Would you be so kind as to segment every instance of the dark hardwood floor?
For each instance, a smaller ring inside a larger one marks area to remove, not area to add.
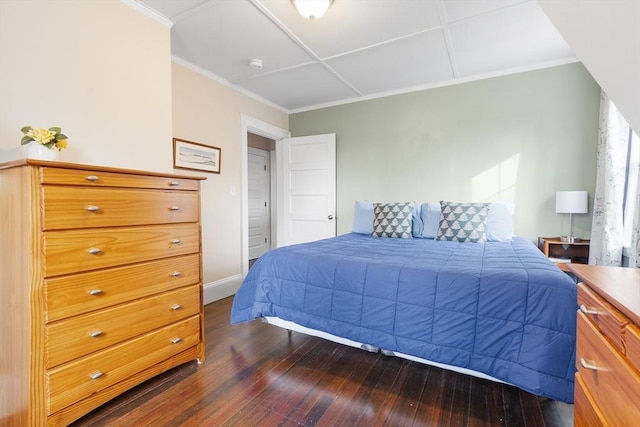
[[[74,426],[411,426],[573,426],[573,406],[534,396],[513,387],[452,372],[393,357],[370,353],[294,332],[289,336],[285,330],[257,321],[233,326],[229,325],[231,297],[205,306],[206,360],[202,365],[192,362],[173,369],[144,383],[95,410],[76,422]]]

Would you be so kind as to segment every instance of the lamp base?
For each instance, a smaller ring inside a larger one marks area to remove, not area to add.
[[[571,236],[562,236],[561,238],[560,236],[561,242],[568,243],[577,243],[582,241],[582,239],[577,237]]]

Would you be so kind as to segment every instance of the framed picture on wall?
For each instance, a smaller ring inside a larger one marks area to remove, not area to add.
[[[221,149],[216,147],[176,138],[173,138],[173,158],[174,168],[196,170],[220,174],[221,154]]]

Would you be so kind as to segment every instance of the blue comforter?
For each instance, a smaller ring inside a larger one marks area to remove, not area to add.
[[[258,259],[235,296],[231,316],[231,323],[247,321],[263,316],[275,316],[308,327],[384,349],[482,372],[535,394],[571,403],[573,399],[573,380],[575,369],[576,286],[571,278],[556,267],[527,239],[516,238],[510,242],[462,243],[424,239],[402,239],[376,238],[353,233],[324,240],[272,250]]]

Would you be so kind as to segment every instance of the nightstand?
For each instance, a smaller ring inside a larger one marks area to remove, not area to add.
[[[561,237],[538,237],[538,248],[557,265],[562,271],[568,271],[567,265],[571,263],[587,264],[589,257],[589,250],[590,240],[586,239],[575,241],[571,243],[562,241]]]

